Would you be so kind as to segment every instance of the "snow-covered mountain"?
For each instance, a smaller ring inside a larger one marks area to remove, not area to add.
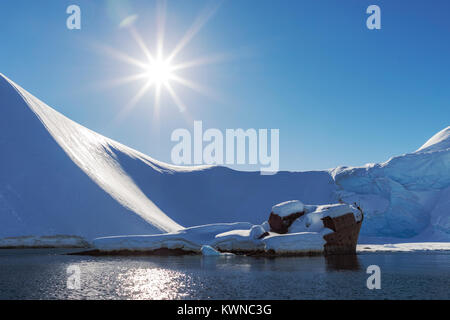
[[[78,235],[90,240],[96,237],[126,234],[146,234],[175,231],[185,227],[210,223],[244,221],[260,223],[267,219],[270,209],[274,204],[293,199],[301,199],[304,203],[319,204],[335,203],[339,201],[359,202],[365,211],[365,219],[362,230],[362,236],[402,238],[398,240],[416,239],[450,241],[450,126],[440,132],[416,152],[393,158],[385,163],[356,168],[338,168],[329,171],[281,172],[275,175],[261,175],[257,172],[240,172],[219,166],[179,167],[163,163],[96,133],[68,119],[33,96],[12,81],[0,75],[0,238],[29,235]]]

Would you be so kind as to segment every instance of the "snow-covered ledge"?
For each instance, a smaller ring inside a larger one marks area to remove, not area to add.
[[[186,228],[176,232],[153,235],[132,235],[97,238],[93,242],[94,249],[84,253],[96,255],[129,254],[200,254],[211,253],[210,248],[219,252],[255,255],[306,255],[352,253],[356,253],[356,244],[363,217],[361,209],[347,204],[313,205],[303,205],[300,201],[296,200],[277,205],[272,208],[272,213],[291,218],[293,213],[303,212],[290,222],[287,232],[282,234],[273,231],[270,224],[266,221],[259,225],[254,225],[246,222],[212,224]]]
[[[89,248],[90,244],[83,238],[78,236],[70,235],[55,235],[51,236],[31,236],[9,237],[4,238],[0,239],[0,249],[30,248]]]

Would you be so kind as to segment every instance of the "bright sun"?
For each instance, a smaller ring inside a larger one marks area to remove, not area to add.
[[[177,72],[184,69],[214,63],[224,59],[224,55],[220,54],[215,56],[202,57],[189,61],[174,63],[175,58],[180,52],[202,28],[205,23],[211,18],[220,6],[220,2],[215,2],[214,5],[203,11],[188,30],[182,39],[178,42],[173,50],[169,54],[165,55],[163,51],[165,16],[165,1],[157,1],[157,9],[156,48],[155,52],[151,52],[140,35],[132,24],[138,19],[137,15],[128,17],[121,23],[121,27],[126,27],[138,45],[145,55],[147,61],[141,61],[127,55],[112,48],[104,47],[108,53],[117,58],[139,68],[140,72],[121,79],[118,79],[112,83],[120,84],[138,80],[145,81],[140,89],[127,105],[123,108],[119,117],[131,110],[149,90],[154,89],[154,106],[155,114],[157,114],[160,106],[161,95],[163,90],[168,93],[180,112],[184,112],[186,108],[183,102],[175,91],[174,83],[184,86],[211,97],[211,90],[199,84],[180,76]]]
[[[163,59],[157,59],[152,62],[148,65],[146,74],[148,78],[149,82],[150,82],[159,86],[163,85],[167,85],[169,80],[173,79],[174,75],[173,72],[173,68],[169,62]]]

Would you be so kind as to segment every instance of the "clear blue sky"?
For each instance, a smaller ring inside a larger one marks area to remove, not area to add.
[[[218,11],[176,58],[182,61],[218,54],[226,54],[229,58],[221,62],[181,71],[183,76],[217,91],[219,99],[208,97],[178,85],[173,86],[186,105],[190,119],[201,120],[206,128],[280,128],[280,165],[283,170],[325,169],[341,165],[362,165],[369,162],[382,162],[392,156],[413,151],[434,134],[450,124],[450,1],[421,1],[337,0],[332,1],[268,0],[229,0],[223,2]],[[128,15],[137,14],[136,28],[151,49],[155,43],[155,2],[148,0],[86,0],[56,1],[2,0],[0,4],[0,71],[54,108],[81,124],[163,161],[170,162],[171,132],[180,127],[191,129],[193,125],[177,108],[167,94],[163,93],[158,126],[153,119],[153,93],[149,92],[120,122],[115,120],[122,109],[142,86],[142,82],[110,87],[105,85],[108,81],[135,73],[135,68],[97,49],[98,44],[109,46],[141,60],[145,57],[128,31],[117,26]],[[168,0],[165,41],[168,51],[175,46],[208,2],[197,0]],[[74,32],[66,28],[66,7],[71,4],[80,5],[82,12],[82,29]],[[382,29],[374,31],[366,29],[366,8],[371,4],[380,5],[382,13]]]

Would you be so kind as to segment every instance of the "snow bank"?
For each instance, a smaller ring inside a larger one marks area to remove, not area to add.
[[[54,236],[32,236],[10,237],[0,239],[0,248],[85,248],[89,247],[89,243],[84,239],[80,237],[76,236],[64,235],[58,235]]]
[[[251,234],[251,230],[238,230],[234,230],[222,233],[216,235],[214,239],[211,243],[211,245],[220,250],[225,251],[243,251],[241,252],[249,251],[253,251],[266,250],[263,242],[255,237],[255,234]]]
[[[290,200],[292,201],[288,201],[281,203],[280,203],[272,207],[272,212],[276,214],[281,217],[284,217],[294,213],[296,213],[304,211],[304,207],[303,203],[298,200]]]
[[[250,252],[272,251],[278,254],[294,253],[323,252],[325,241],[322,237],[332,231],[323,227],[321,232],[305,232],[281,235],[272,233],[261,239],[258,238],[266,231],[259,225],[253,225],[246,223],[235,223],[233,224],[215,224],[189,228],[173,233],[169,233],[158,235],[124,236],[108,237],[95,239],[93,243],[95,248],[102,251],[119,251],[123,250],[140,251],[151,251],[163,248],[172,249],[179,249],[201,253],[205,255],[218,255],[213,251]]]
[[[269,228],[266,221],[261,225],[253,225],[249,223],[214,224],[188,228],[175,232],[157,235],[122,236],[98,238],[93,242],[96,249],[103,251],[119,251],[123,250],[142,251],[152,251],[163,248],[170,249],[178,249],[210,255],[217,255],[216,251],[238,252],[242,253],[263,252],[272,252],[276,254],[297,254],[322,253],[326,242],[323,237],[333,231],[324,227],[321,218],[326,216],[335,217],[353,212],[360,221],[360,211],[349,205],[336,204],[323,206],[308,206],[311,212],[303,216],[303,220],[298,225],[293,227],[293,231],[288,234],[266,233]]]
[[[254,238],[251,234],[251,229],[239,229],[231,230],[214,235],[220,229],[224,230],[231,226],[221,228],[217,225],[214,226],[204,226],[175,233],[171,233],[159,235],[139,236],[127,236],[100,238],[94,240],[94,247],[99,250],[105,252],[109,252],[126,250],[135,251],[152,251],[163,248],[170,249],[181,249],[187,251],[200,253],[204,255],[219,255],[218,250],[232,252],[267,252],[271,251],[276,254],[323,253],[325,241],[323,236],[333,231],[324,228],[321,232],[303,232],[286,234],[282,234],[271,233],[267,236],[261,239]],[[201,234],[197,232],[202,230]]]
[[[270,230],[270,226],[268,222],[266,221],[264,221],[261,225],[261,226],[264,230],[265,232],[269,232]]]
[[[250,238],[254,239],[258,239],[266,232],[265,228],[261,225],[255,225],[250,229],[249,236]]]
[[[404,252],[427,251],[446,251],[450,250],[450,242],[424,242],[422,243],[408,243],[386,244],[379,245],[367,244],[362,244],[357,246],[357,252]]]
[[[188,251],[200,252],[203,245],[209,245],[214,238],[216,234],[238,229],[249,229],[253,226],[249,223],[225,223],[221,224],[215,224],[199,226],[184,229],[177,232],[153,235],[121,236],[105,237],[94,239],[93,243],[94,247],[102,251],[132,250],[135,251],[149,251],[162,248],[173,249],[180,249]]]
[[[325,235],[333,231],[326,229],[321,232],[304,232],[284,234],[275,234],[271,233],[269,236],[265,237],[262,241],[265,245],[265,250],[267,251],[272,250],[279,254],[287,254],[310,253],[322,253],[324,250],[324,246],[326,242],[323,237]]]

